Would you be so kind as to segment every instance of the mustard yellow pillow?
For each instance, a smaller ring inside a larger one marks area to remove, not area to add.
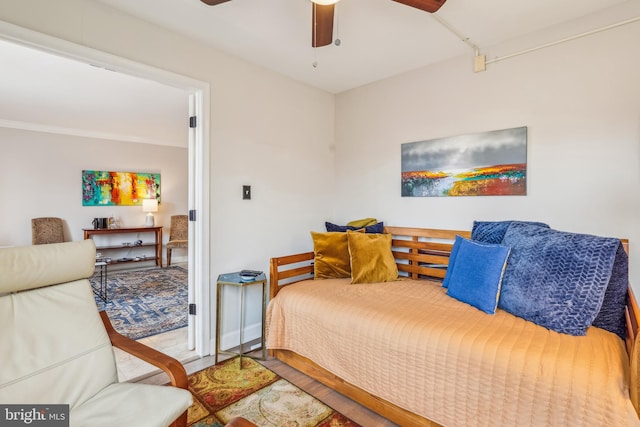
[[[348,222],[347,225],[353,227],[357,229],[364,228],[368,226],[372,226],[377,224],[377,219],[373,218],[363,218],[365,219],[356,220]]]
[[[341,278],[350,277],[351,273],[347,234],[343,232],[315,232],[311,231],[314,247],[314,279]]]
[[[391,248],[392,234],[369,234],[347,231],[348,247],[350,257],[352,284],[385,282],[397,280],[398,276],[398,269]]]

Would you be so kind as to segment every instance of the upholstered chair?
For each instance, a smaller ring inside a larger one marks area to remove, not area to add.
[[[32,244],[35,245],[43,244],[60,243],[64,242],[63,223],[62,219],[54,217],[43,217],[39,218],[34,218],[31,220],[32,224]]]
[[[171,265],[172,250],[175,248],[181,248],[188,249],[188,215],[175,215],[171,217],[171,222],[169,240],[166,245],[167,257],[167,266]]]
[[[122,335],[114,330],[105,312],[98,312],[91,285],[87,279],[94,273],[96,249],[92,239],[82,241],[20,247],[0,248],[0,359],[0,401],[4,404],[68,404],[70,426],[147,426],[151,427],[186,426],[187,411],[192,401],[185,370],[177,360]],[[162,369],[167,373],[172,386],[118,382],[116,364],[113,347],[117,347]]]

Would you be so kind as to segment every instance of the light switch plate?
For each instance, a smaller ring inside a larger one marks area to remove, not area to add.
[[[251,198],[251,186],[249,185],[243,185],[243,200],[250,200]]]

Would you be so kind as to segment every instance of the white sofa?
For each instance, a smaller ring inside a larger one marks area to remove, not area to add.
[[[186,390],[187,378],[183,366],[176,360],[116,333],[105,316],[98,312],[91,286],[87,278],[93,274],[95,261],[95,247],[92,240],[76,242],[0,249],[0,401],[4,404],[68,404],[70,409],[70,426],[162,426],[186,424],[186,411],[192,401],[191,393]],[[132,353],[163,368],[177,387],[118,382],[115,359],[112,345],[122,348],[129,346]]]

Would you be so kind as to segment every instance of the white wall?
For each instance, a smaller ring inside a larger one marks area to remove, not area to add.
[[[214,283],[219,274],[246,268],[268,270],[269,257],[312,249],[309,230],[321,227],[331,211],[334,185],[334,99],[333,95],[307,86],[275,73],[225,54],[192,40],[111,9],[98,2],[87,0],[0,0],[0,20],[209,83],[211,87],[210,135],[211,159],[211,222],[208,228],[211,241],[211,274],[205,285]],[[250,309],[245,324],[255,324],[259,319],[257,292],[249,292]],[[252,185],[253,197],[252,201],[242,201],[242,184]],[[238,325],[229,319],[224,328],[232,330]],[[232,297],[227,304],[235,307]]]
[[[188,152],[186,148],[130,143],[51,134],[39,132],[0,128],[0,192],[3,201],[0,206],[0,246],[19,246],[31,244],[31,218],[45,216],[61,217],[65,223],[65,239],[70,240],[83,240],[83,228],[92,228],[92,218],[114,216],[122,226],[139,226],[144,224],[145,214],[140,206],[82,206],[82,170],[98,170],[161,173],[161,203],[155,216],[156,224],[165,226],[163,241],[168,241],[170,216],[187,213],[188,163]],[[131,240],[132,236],[123,236]]]
[[[366,86],[338,95],[336,105],[336,203],[341,221],[364,217],[375,217],[393,225],[470,229],[474,220],[518,219],[543,221],[560,230],[629,238],[631,242],[631,280],[640,292],[640,193],[638,189],[640,178],[640,58],[636,41],[640,39],[640,24],[636,23],[490,65],[486,72],[473,74],[471,55]],[[400,145],[404,143],[521,126],[528,126],[528,196],[481,197],[401,198],[400,193]]]

